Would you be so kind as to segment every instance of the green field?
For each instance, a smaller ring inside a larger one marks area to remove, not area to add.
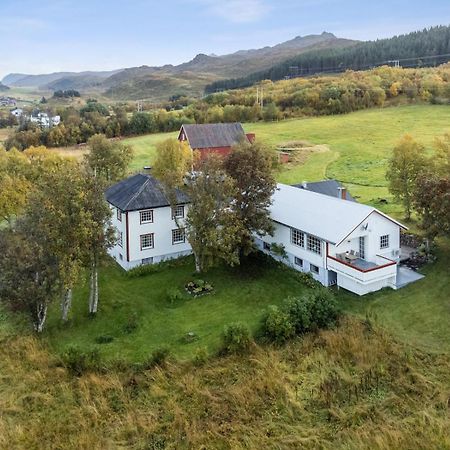
[[[280,182],[291,183],[306,181],[315,181],[327,178],[335,178],[345,183],[352,194],[362,201],[384,209],[384,211],[398,216],[401,212],[399,206],[394,204],[386,186],[385,174],[387,161],[395,144],[403,134],[409,133],[430,148],[435,137],[450,131],[450,110],[449,106],[425,105],[413,105],[360,111],[345,115],[289,120],[272,123],[253,123],[244,125],[247,132],[255,132],[258,139],[273,147],[283,142],[295,140],[305,140],[315,144],[327,144],[330,151],[312,155],[304,165],[293,167],[288,166],[281,170],[277,177]],[[156,143],[170,136],[176,136],[176,132],[167,134],[157,134],[127,139],[123,141],[132,145],[136,153],[131,169],[138,170],[145,165],[151,164],[154,159]],[[378,199],[386,199],[390,202],[383,206]]]

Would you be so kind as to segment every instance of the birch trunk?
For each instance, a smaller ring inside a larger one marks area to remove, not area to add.
[[[43,331],[47,315],[47,305],[43,303],[39,303],[36,307],[36,317],[35,328],[36,332],[40,333]]]
[[[72,299],[73,293],[72,289],[66,289],[64,293],[63,298],[61,302],[61,309],[62,321],[66,323],[68,319],[68,315],[70,311],[72,303]]]
[[[196,273],[201,273],[201,266],[200,259],[197,254],[196,252],[192,252],[194,253],[195,265],[195,269]]]
[[[90,285],[89,308],[89,313],[94,314],[97,312],[98,308],[98,273],[97,258],[94,258],[91,269],[90,281]]]

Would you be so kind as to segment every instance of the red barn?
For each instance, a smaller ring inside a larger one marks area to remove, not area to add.
[[[247,140],[252,143],[255,138],[255,134],[246,134],[243,129],[241,123],[219,123],[217,124],[188,124],[182,125],[179,133],[178,140],[187,142],[193,151],[198,150],[202,159],[208,154],[214,153],[222,156],[226,156],[231,152],[231,148],[243,140]]]

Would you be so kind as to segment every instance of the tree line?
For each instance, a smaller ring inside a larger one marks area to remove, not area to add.
[[[221,80],[212,83],[206,86],[205,93],[212,93],[217,91],[247,87],[263,80],[270,80],[274,81],[281,80],[285,77],[292,75],[292,67],[296,67],[295,74],[306,76],[324,73],[337,73],[347,69],[356,70],[365,70],[391,60],[400,60],[403,67],[435,66],[449,60],[450,48],[450,26],[438,26],[390,38],[360,43],[346,48],[334,48],[310,51],[276,65],[267,70],[254,73],[242,78]],[[445,58],[437,55],[447,55]]]
[[[89,141],[90,152],[82,162],[58,156],[44,147],[31,147],[22,152],[0,150],[0,248],[0,300],[8,307],[28,314],[36,331],[42,332],[46,322],[48,307],[52,302],[59,301],[62,321],[68,321],[72,303],[72,290],[78,284],[85,273],[89,273],[89,294],[86,310],[95,315],[98,308],[98,269],[100,260],[107,250],[115,242],[116,234],[110,224],[111,211],[104,198],[104,190],[113,181],[123,177],[132,156],[131,149],[118,143],[113,143],[98,134]]]

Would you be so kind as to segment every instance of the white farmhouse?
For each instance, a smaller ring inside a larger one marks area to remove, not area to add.
[[[274,235],[255,239],[257,247],[269,254],[274,254],[273,244],[282,245],[286,252],[285,258],[277,257],[300,271],[311,273],[314,278],[326,286],[337,285],[357,294],[361,295],[387,287],[397,288],[397,265],[400,253],[400,231],[405,226],[372,207],[334,196],[319,193],[297,186],[278,184],[272,200],[271,214],[275,227]]]
[[[160,183],[153,176],[146,174],[136,174],[110,187],[106,192],[106,198],[113,212],[112,224],[117,230],[117,243],[108,253],[126,270],[145,264],[150,264],[190,254],[191,248],[185,237],[184,224],[188,206],[188,198],[181,191],[177,192],[177,206],[172,209]]]
[[[23,109],[19,108],[15,108],[10,111],[11,115],[13,115],[18,118],[22,116],[23,112]]]

